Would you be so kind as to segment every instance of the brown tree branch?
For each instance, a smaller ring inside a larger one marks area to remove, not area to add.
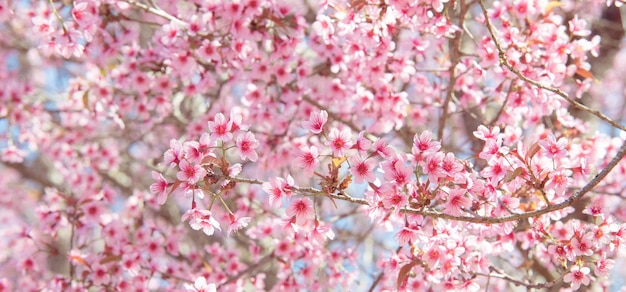
[[[166,12],[161,9],[149,6],[146,4],[139,2],[135,0],[125,0],[124,2],[150,13],[161,17],[182,26],[182,28],[187,28],[187,23],[173,16]]]
[[[455,216],[443,213],[406,207],[401,209],[400,212],[420,215],[428,217],[475,223],[490,224],[495,224],[522,220],[533,217],[537,217],[545,214],[563,209],[570,206],[589,192],[603,180],[622,159],[626,154],[626,142],[624,142],[616,154],[607,165],[590,181],[577,192],[567,199],[560,203],[550,205],[542,209],[524,213],[520,213],[502,217],[472,216]],[[330,194],[330,198],[346,201],[363,205],[370,206],[369,202],[361,198],[355,198],[344,193],[339,194]],[[249,179],[220,175],[221,178],[230,180],[235,182],[262,185],[263,181],[255,179]],[[294,191],[305,194],[319,194],[323,191],[312,187],[294,187]]]
[[[437,137],[442,141],[446,122],[449,117],[449,105],[454,95],[454,90],[458,76],[456,74],[456,68],[460,60],[461,54],[461,42],[463,34],[463,31],[456,31],[454,38],[449,40],[448,47],[451,65],[449,69],[449,82],[446,91],[446,97],[442,106],[443,111],[439,119],[439,124]],[[459,27],[464,27],[465,16],[468,10],[465,1],[461,0],[459,16]]]
[[[339,115],[331,111],[326,111],[328,112],[328,116],[337,121],[347,126],[355,132],[357,133],[361,131],[361,130],[357,125],[350,121],[342,119]],[[319,109],[323,110],[327,109],[316,101],[305,95],[302,98],[303,100]]]
[[[560,282],[561,278],[554,279],[554,280],[542,283],[536,283],[526,282],[516,279],[512,277],[492,266],[490,268],[490,274],[476,273],[472,273],[475,275],[481,276],[498,278],[504,280],[513,284],[516,286],[522,286],[531,289],[544,289],[549,288]]]

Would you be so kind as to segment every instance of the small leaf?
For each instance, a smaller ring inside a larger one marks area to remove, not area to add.
[[[502,89],[506,81],[507,80],[503,81],[496,87],[495,91],[498,92],[502,92]]]
[[[564,5],[562,2],[558,1],[550,1],[544,8],[544,14],[547,15],[551,13],[554,8],[563,6]]]
[[[589,71],[582,68],[578,67],[576,73],[576,74],[581,76],[587,79],[595,79],[594,75]]]
[[[222,160],[219,159],[213,156],[208,155],[204,157],[201,162],[201,165],[212,164],[219,166],[221,169],[222,165]]]
[[[338,190],[343,190],[347,189],[350,184],[352,181],[352,175],[348,174],[341,183],[338,188],[340,189]]]
[[[104,265],[110,262],[118,262],[122,259],[120,258],[122,257],[114,255],[110,255],[105,257],[100,260],[100,264]]]
[[[526,155],[526,160],[527,162],[531,160],[534,155],[540,150],[540,147],[538,143],[534,143],[530,148],[527,154]]]
[[[535,190],[534,195],[535,193],[535,196],[543,200],[547,205],[551,205],[550,201],[548,199],[545,194],[541,191],[539,190]]]
[[[206,261],[203,261],[203,265],[205,269],[209,274],[213,273],[213,270],[210,266]]]
[[[226,161],[224,157],[222,157],[221,161],[221,165],[220,169],[224,175],[229,173],[229,166],[230,166],[228,162]]]
[[[332,158],[332,162],[334,167],[337,168],[345,161],[346,161],[347,157],[343,156],[345,157],[338,157]]]
[[[364,0],[351,0],[349,4],[349,7],[353,9],[357,12],[361,10],[364,6],[368,4],[368,2]]]
[[[524,169],[521,167],[517,167],[514,171],[510,172],[508,172],[504,179],[504,183],[508,183],[513,180],[517,177],[523,173]]]
[[[397,283],[397,289],[399,289],[402,284],[407,278],[409,274],[412,269],[416,264],[415,262],[411,262],[411,263],[404,265],[400,270],[398,274]]]
[[[82,102],[85,109],[89,110],[89,90],[87,90],[83,93],[82,98]]]
[[[89,266],[85,260],[81,257],[76,255],[68,255],[69,259],[78,263],[84,266],[89,268]]]
[[[168,194],[169,197],[178,187],[179,187],[182,182],[177,180],[174,184],[173,182],[172,188]]]
[[[537,203],[533,201],[533,202],[524,203],[520,203],[520,204],[519,208],[525,212],[529,212],[534,211],[537,209]]]

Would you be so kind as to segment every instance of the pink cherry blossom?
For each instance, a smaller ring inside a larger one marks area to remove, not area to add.
[[[192,185],[196,183],[208,174],[205,169],[198,165],[193,165],[185,160],[181,160],[179,164],[180,171],[178,171],[177,176],[178,180],[186,182],[190,185]]]
[[[358,151],[360,155],[364,155],[366,152],[372,145],[371,141],[367,139],[364,135],[364,131],[360,132],[352,148],[358,150]]]
[[[590,275],[589,277],[590,269],[587,267],[582,267],[574,265],[570,268],[570,272],[563,277],[563,281],[566,283],[570,283],[572,289],[576,290],[580,288],[581,284],[585,286],[588,286],[591,280]]]
[[[552,158],[557,158],[564,157],[567,153],[566,147],[568,142],[564,139],[566,138],[561,138],[557,141],[553,135],[549,135],[547,139],[539,142],[539,144],[546,154],[547,157]]]
[[[296,160],[296,165],[300,168],[304,169],[306,173],[312,173],[317,168],[320,163],[318,158],[319,154],[316,146],[310,146],[309,148],[305,147],[301,148],[301,153]]]
[[[213,235],[215,229],[221,230],[221,228],[218,221],[214,218],[209,210],[190,209],[183,215],[181,219],[183,222],[189,220],[189,224],[192,229],[197,230],[202,230],[205,234],[209,236]]]
[[[592,255],[593,253],[593,234],[589,233],[587,233],[581,238],[575,237],[572,241],[572,243],[571,243],[575,250],[577,255]]]
[[[393,208],[397,213],[402,208],[406,206],[408,202],[408,198],[402,194],[393,190],[390,190],[390,192],[385,194],[385,196],[383,200],[383,205],[387,208],[391,209]]]
[[[606,276],[611,270],[614,266],[614,264],[613,260],[607,259],[602,259],[597,262],[594,270],[594,274],[599,277]]]
[[[269,181],[262,184],[262,188],[269,196],[269,202],[271,206],[277,207],[282,205],[282,199],[284,198],[288,199],[290,192],[288,189],[291,183],[286,181],[282,178],[276,177],[278,178],[270,178]]]
[[[109,284],[109,283],[111,279],[111,275],[106,267],[102,265],[96,264],[91,267],[92,272],[91,275],[94,285],[98,286],[105,285]]]
[[[393,154],[393,150],[389,147],[388,142],[384,139],[379,139],[374,143],[373,147],[378,155],[379,155],[383,158],[385,158]]]
[[[183,144],[183,150],[186,161],[187,160],[191,162],[196,163],[200,162],[204,156],[200,149],[200,144],[196,141],[188,141]]]
[[[259,147],[259,142],[255,138],[253,134],[247,131],[244,135],[237,138],[236,141],[237,148],[239,149],[240,154],[240,158],[243,160],[247,159],[254,162],[258,159],[258,155],[255,149]]]
[[[345,129],[340,132],[337,128],[333,128],[330,132],[327,143],[332,150],[334,156],[339,157],[343,155],[344,151],[349,150],[352,145],[351,139],[351,135],[349,130]]]
[[[13,163],[19,163],[23,161],[25,156],[26,156],[26,151],[25,151],[16,147],[12,145],[8,146],[10,147],[0,150],[0,160],[4,162]]]
[[[489,166],[484,169],[481,174],[483,177],[487,178],[496,183],[505,177],[508,168],[505,161],[501,158],[494,158],[489,161]]]
[[[300,198],[302,199],[297,199],[291,202],[289,206],[286,211],[287,215],[291,217],[291,216],[296,217],[299,222],[310,217],[313,213],[313,208],[311,200],[307,198]]]
[[[203,292],[213,292],[217,291],[217,286],[213,283],[208,283],[206,278],[204,277],[197,277],[193,284],[194,285],[185,283],[184,286],[186,290],[186,291]]]
[[[432,139],[432,134],[428,131],[424,131],[418,138],[417,134],[413,139],[413,144],[412,151],[413,155],[417,156],[429,152],[437,152],[440,148],[440,142],[434,141]]]
[[[437,182],[439,178],[445,177],[445,173],[441,167],[442,161],[443,163],[444,154],[440,152],[436,153],[432,153],[426,156],[426,159],[420,163],[424,172],[428,175],[429,180],[433,182]]]
[[[178,141],[174,139],[170,140],[170,149],[169,149],[165,152],[163,156],[164,164],[168,165],[170,168],[175,166],[179,164],[179,163],[182,158],[183,153],[182,144]]]
[[[242,217],[236,218],[233,216],[231,216],[231,224],[229,225],[228,232],[229,235],[232,232],[236,232],[241,229],[247,227],[250,222],[253,219],[249,217]]]
[[[407,227],[404,227],[403,229],[399,231],[396,235],[398,242],[402,245],[404,245],[415,240],[417,238],[417,234],[414,230]]]
[[[329,226],[321,225],[318,220],[317,222],[316,220],[316,226],[311,232],[311,236],[317,243],[322,244],[329,240],[333,240],[336,236],[332,228],[327,227]]]
[[[374,161],[368,159],[364,160],[351,156],[349,159],[349,161],[352,166],[350,169],[350,172],[354,178],[356,183],[363,183],[364,181],[371,182],[375,181],[374,168]]]
[[[391,182],[397,185],[402,186],[406,184],[410,179],[412,175],[412,168],[408,166],[404,158],[405,157],[396,157],[391,160],[385,162],[381,165],[384,172],[384,177]]]
[[[164,204],[167,199],[167,190],[168,184],[163,175],[155,171],[151,171],[152,178],[156,181],[150,187],[150,189],[151,193],[157,197],[157,200],[158,204]]]
[[[465,196],[465,190],[461,189],[452,190],[448,196],[446,205],[445,209],[447,213],[452,214],[457,216],[462,214],[463,210],[468,210],[471,205],[471,200]]]
[[[479,157],[486,160],[490,160],[494,157],[497,157],[502,154],[508,152],[508,148],[506,146],[502,146],[502,139],[498,138],[494,139],[490,139],[486,140],[485,145],[482,151],[481,153],[480,151]]]
[[[225,117],[221,112],[215,115],[214,120],[208,122],[209,131],[215,138],[226,142],[232,139],[232,135],[231,131],[232,123],[231,121],[226,121]]]
[[[324,130],[324,126],[326,123],[328,119],[328,113],[324,110],[320,110],[322,111],[315,111],[311,112],[309,119],[309,120],[303,123],[303,127],[308,130],[315,134],[319,134]]]
[[[500,134],[500,129],[499,127],[495,127],[491,129],[489,129],[483,125],[478,126],[478,130],[473,132],[473,135],[477,138],[481,140],[485,141],[498,138]]]

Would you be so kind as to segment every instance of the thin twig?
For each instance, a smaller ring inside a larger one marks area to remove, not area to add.
[[[488,277],[488,278],[492,277],[501,279],[511,283],[517,286],[523,286],[527,288],[536,289],[544,289],[549,288],[560,282],[561,278],[554,279],[554,280],[542,283],[535,283],[525,282],[514,278],[493,267],[490,267],[491,273],[487,274],[481,273],[472,273],[475,275]]]
[[[463,31],[457,31],[454,38],[449,40],[449,52],[451,65],[449,69],[449,82],[446,91],[446,97],[442,106],[443,111],[439,119],[438,138],[443,141],[443,136],[446,122],[449,117],[449,104],[454,95],[454,90],[458,76],[455,72],[461,56],[461,42],[463,34]],[[458,27],[464,27],[465,16],[468,10],[464,0],[460,2],[459,22]]]
[[[495,126],[496,123],[500,117],[503,113],[505,109],[509,99],[515,87],[515,80],[512,80],[508,91],[504,101],[503,101],[502,105],[498,111],[496,115],[493,119],[488,125],[492,127]]]
[[[155,7],[151,7],[143,3],[139,2],[135,0],[123,0],[126,2],[132,5],[145,11],[161,17],[182,26],[182,28],[186,28],[187,27],[187,23],[173,16],[166,12],[161,9]]]
[[[67,27],[63,18],[58,11],[55,6],[54,2],[51,0],[49,0],[49,3],[52,9],[53,14],[55,15],[57,19],[60,23],[63,31],[70,43],[73,42],[72,38]]]
[[[376,278],[370,287],[371,288],[367,291],[371,292],[374,291],[375,288],[379,283],[384,275],[384,271],[381,271]]]
[[[352,122],[347,120],[342,119],[339,115],[333,112],[329,111],[327,111],[329,116],[330,117],[335,120],[338,121],[347,126],[355,132],[360,132],[361,130],[359,127]],[[325,109],[325,107],[320,104],[316,101],[305,95],[301,98],[305,101],[309,103],[319,109]]]
[[[487,224],[495,224],[522,220],[533,217],[537,217],[545,214],[563,209],[570,206],[589,192],[603,180],[621,160],[626,154],[626,140],[616,154],[607,165],[590,181],[572,196],[560,203],[550,205],[542,209],[524,213],[519,213],[501,217],[473,216],[456,216],[435,211],[430,211],[406,207],[401,209],[400,212],[421,215],[427,217],[438,218],[465,222]],[[331,198],[350,202],[367,206],[371,204],[364,199],[353,197],[344,193],[340,194],[330,194]],[[220,175],[222,178],[237,182],[260,185],[265,182],[259,180],[234,177]],[[322,193],[322,190],[311,187],[293,187],[294,191],[300,193]]]
[[[261,267],[266,264],[273,258],[274,258],[274,254],[273,252],[268,254],[262,258],[256,263],[249,266],[248,267],[237,274],[229,278],[223,283],[219,285],[218,290],[219,290],[225,286],[239,279],[246,274],[250,273],[256,269]]]

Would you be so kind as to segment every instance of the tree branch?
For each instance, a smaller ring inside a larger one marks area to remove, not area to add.
[[[476,275],[488,277],[492,277],[502,279],[515,285],[516,286],[523,286],[527,288],[538,289],[544,289],[549,288],[560,282],[561,278],[554,279],[554,280],[542,283],[535,283],[525,282],[514,278],[504,273],[496,268],[492,266],[490,267],[491,273],[487,274],[479,273],[473,273]]]
[[[550,205],[542,209],[524,213],[520,213],[502,217],[472,216],[455,216],[435,211],[430,211],[406,207],[401,209],[400,212],[420,215],[428,217],[475,223],[490,224],[495,224],[521,220],[533,217],[537,217],[545,214],[563,209],[570,206],[589,192],[603,180],[621,160],[626,154],[626,140],[605,168],[600,171],[596,176],[573,195],[561,203]],[[371,205],[363,198],[356,198],[344,193],[338,194],[332,193],[329,197],[336,199],[367,206]],[[219,175],[219,177],[236,182],[261,185],[265,182],[259,180],[234,177],[223,175]],[[323,191],[312,187],[294,187],[295,192],[312,194],[319,193]]]
[[[461,40],[463,35],[463,31],[456,31],[454,38],[449,40],[449,50],[451,66],[448,70],[449,72],[449,82],[446,91],[446,97],[442,106],[443,111],[439,119],[439,124],[437,137],[443,141],[443,136],[446,122],[449,117],[449,104],[453,98],[455,85],[458,77],[455,72],[461,56]],[[465,2],[462,0],[460,2],[459,22],[458,26],[463,28],[464,24],[465,16],[468,10]]]
[[[361,131],[361,130],[357,125],[350,121],[344,120],[337,114],[331,111],[327,111],[329,116],[330,117],[335,120],[347,126],[355,132],[357,133]],[[305,95],[305,96],[302,97],[303,100],[319,109],[323,110],[327,109],[316,101]]]
[[[141,9],[145,11],[161,17],[182,26],[183,28],[187,28],[187,23],[173,16],[159,8],[151,7],[143,3],[139,2],[135,0],[123,0],[127,3]]]

